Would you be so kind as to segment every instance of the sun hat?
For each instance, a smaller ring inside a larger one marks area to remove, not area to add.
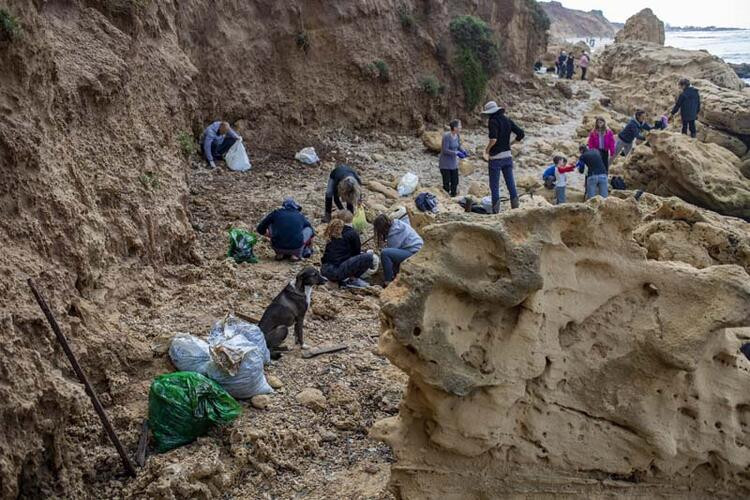
[[[485,104],[483,109],[482,114],[493,114],[500,110],[501,109],[497,104],[495,101],[490,101]]]

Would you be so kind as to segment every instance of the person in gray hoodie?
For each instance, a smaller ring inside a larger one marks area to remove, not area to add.
[[[375,235],[378,247],[381,248],[381,259],[384,275],[384,280],[386,286],[393,280],[399,271],[401,263],[418,252],[423,247],[423,240],[409,224],[399,219],[391,220],[387,215],[381,214],[373,221]]]
[[[444,191],[452,197],[456,197],[459,183],[459,159],[465,157],[465,153],[462,149],[460,140],[461,124],[460,120],[454,120],[450,122],[450,132],[445,133],[442,140],[441,153],[439,159],[439,167],[442,179]]]

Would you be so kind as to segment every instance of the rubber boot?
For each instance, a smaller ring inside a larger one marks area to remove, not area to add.
[[[511,208],[514,209],[519,208],[520,204],[518,196],[514,198],[511,198],[510,203],[511,201]]]

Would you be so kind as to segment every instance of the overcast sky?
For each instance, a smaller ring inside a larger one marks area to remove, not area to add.
[[[661,20],[669,24],[677,26],[706,26],[737,27],[750,28],[750,0],[713,0],[705,1],[683,0],[559,0],[565,7],[587,11],[596,9],[601,10],[610,21],[617,22],[624,22],[628,17],[649,6]]]

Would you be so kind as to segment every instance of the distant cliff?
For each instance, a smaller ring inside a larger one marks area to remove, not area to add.
[[[551,2],[540,2],[551,21],[550,35],[557,38],[582,37],[602,37],[613,38],[617,30],[604,16],[602,11],[598,10],[594,10],[587,12],[565,8],[560,2],[553,1]]]

